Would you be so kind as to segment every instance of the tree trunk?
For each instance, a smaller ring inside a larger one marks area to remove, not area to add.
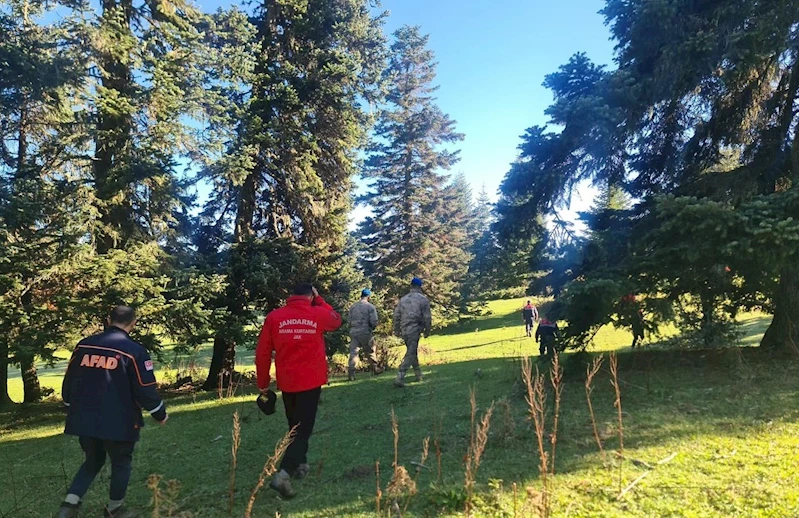
[[[791,351],[799,355],[799,268],[789,262],[781,271],[779,284],[774,297],[774,316],[772,322],[760,342],[761,347],[778,351]],[[799,58],[792,66],[790,82],[779,118],[779,137],[787,136],[794,116],[793,106],[799,93]],[[791,149],[790,166],[793,170],[788,172],[789,177],[794,181],[799,173],[799,156],[796,149]],[[797,131],[791,144],[792,148],[799,144],[799,131]]]
[[[253,236],[253,224],[258,203],[259,187],[259,172],[266,168],[260,157],[239,188],[238,204],[234,228],[233,246],[229,258],[230,270],[228,300],[227,306],[230,318],[223,327],[216,332],[209,375],[203,385],[203,390],[212,390],[231,381],[234,374],[236,341],[229,336],[241,326],[248,307],[245,282],[247,273],[242,271],[241,260],[236,256],[240,251],[236,246],[250,241]],[[253,88],[253,97],[260,101],[269,102],[263,82],[269,80],[264,78],[269,72],[269,60],[273,59],[271,54],[277,32],[276,21],[281,9],[280,3],[273,0],[263,0],[262,7],[266,14],[266,19],[258,26],[258,37],[261,47],[261,52],[257,59],[255,66],[256,79]]]
[[[246,273],[242,271],[242,262],[237,256],[241,250],[234,246],[230,253],[230,260],[231,265],[228,310],[231,317],[222,329],[217,330],[214,340],[213,352],[209,374],[202,387],[205,390],[213,390],[221,386],[226,387],[233,377],[235,364],[235,353],[236,342],[229,337],[235,327],[240,326],[242,321],[241,317],[245,315],[247,307],[245,279]],[[239,245],[250,239],[252,235],[252,224],[255,211],[257,194],[254,174],[249,174],[241,188],[236,220],[234,240]]]
[[[217,333],[214,340],[213,353],[211,364],[208,376],[202,387],[203,390],[213,390],[220,387],[225,388],[229,385],[232,379],[235,365],[235,341],[225,338],[221,333]]]
[[[36,366],[34,355],[18,355],[24,390],[24,403],[35,403],[42,399],[42,393]]]
[[[4,340],[0,340],[0,407],[6,406],[10,404],[11,400],[8,393],[8,383],[9,347],[8,342]]]
[[[784,351],[790,351],[799,354],[799,267],[790,264],[782,270],[778,287],[774,299],[775,310],[772,322],[761,340],[760,346],[771,350]]]
[[[713,340],[714,311],[715,301],[711,295],[708,294],[701,297],[702,317],[700,326],[703,342],[706,347],[711,347]]]

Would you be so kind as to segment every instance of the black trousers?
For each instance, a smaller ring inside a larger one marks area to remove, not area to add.
[[[539,352],[541,357],[553,357],[556,353],[555,343],[555,339],[551,337],[542,337],[540,341]]]
[[[106,440],[82,436],[78,439],[85,454],[85,460],[76,475],[67,493],[76,495],[82,498],[95,478],[102,468],[108,455],[111,461],[110,500],[124,500],[132,470],[132,456],[136,442],[123,442]]]
[[[289,429],[296,428],[293,442],[288,446],[279,468],[291,474],[301,464],[307,463],[307,454],[310,437],[313,431],[321,392],[321,387],[307,391],[291,393],[283,392],[282,396]]]

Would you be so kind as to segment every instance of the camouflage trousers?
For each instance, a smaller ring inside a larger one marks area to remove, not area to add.
[[[399,368],[398,379],[402,380],[409,368],[413,368],[415,374],[417,378],[421,378],[422,374],[418,359],[418,348],[421,335],[420,333],[411,333],[409,334],[403,334],[403,339],[406,345],[406,353],[402,362]]]
[[[374,370],[378,363],[374,344],[374,340],[371,333],[357,333],[350,335],[350,344],[348,370],[350,374],[354,373],[356,369],[360,350],[363,350],[366,354],[370,368]]]

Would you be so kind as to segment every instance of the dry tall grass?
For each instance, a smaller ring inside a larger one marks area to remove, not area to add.
[[[256,485],[253,489],[249,499],[245,513],[245,518],[251,518],[252,514],[252,510],[259,491],[263,486],[267,478],[275,473],[277,469],[278,462],[286,450],[293,440],[296,432],[296,425],[277,443],[273,454],[267,460],[264,465]]]
[[[239,414],[237,410],[233,415],[232,440],[231,459],[228,494],[229,504],[229,514],[232,515],[235,501],[235,491],[237,462],[237,455],[241,440],[241,431]]]
[[[551,444],[551,474],[555,474],[556,451],[561,398],[563,387],[563,370],[560,366],[559,361],[559,354],[554,354],[550,371],[550,378],[553,389],[554,399],[554,406],[553,425],[552,432],[550,436]]]
[[[599,434],[592,402],[591,397],[593,390],[593,381],[600,369],[603,361],[603,354],[598,357],[595,357],[590,367],[586,368],[586,374],[585,389],[587,402],[593,430],[594,437],[602,457],[603,463],[605,462],[605,454]]]
[[[491,404],[484,414],[478,425],[475,427],[477,406],[476,403],[476,392],[473,387],[470,392],[471,417],[472,429],[470,432],[471,440],[466,457],[465,480],[466,499],[465,510],[466,515],[470,517],[472,510],[472,501],[475,483],[477,474],[488,439],[488,434],[490,427],[490,422],[494,407],[494,403]]]
[[[617,410],[619,446],[619,492],[622,492],[623,482],[623,472],[624,446],[623,442],[624,436],[623,419],[620,384],[618,377],[618,361],[615,353],[610,353],[610,362],[611,382],[615,391],[615,397],[614,406]]]
[[[399,436],[398,421],[393,407],[391,413],[392,427],[392,431],[394,438],[394,454],[393,475],[386,488],[386,493],[394,499],[394,504],[397,504],[398,499],[403,495],[414,495],[417,491],[415,482],[408,473],[405,467],[399,464],[398,459],[398,450]]]
[[[527,394],[526,399],[530,416],[533,423],[537,441],[539,460],[539,470],[544,488],[541,497],[540,514],[544,517],[549,516],[550,511],[549,498],[548,455],[545,445],[546,425],[545,421],[546,405],[545,383],[544,376],[540,374],[537,368],[534,376],[532,372],[532,366],[528,357],[522,357],[522,374]]]
[[[193,515],[187,512],[178,512],[178,501],[181,485],[179,481],[175,480],[168,480],[163,490],[161,484],[163,478],[161,475],[151,474],[147,480],[147,486],[151,493],[151,504],[153,508],[152,514],[152,518],[189,518]]]
[[[379,460],[375,462],[376,482],[376,513],[379,517],[381,513],[381,506],[382,492],[380,480],[380,465]]]
[[[422,470],[426,468],[426,463],[429,453],[430,438],[428,435],[423,441],[423,447],[422,454],[419,465],[417,468],[416,474],[413,480],[414,485],[418,487],[418,480]],[[403,508],[403,512],[406,512],[412,498],[413,494],[409,494],[407,499]]]

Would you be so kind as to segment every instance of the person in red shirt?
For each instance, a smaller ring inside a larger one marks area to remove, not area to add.
[[[307,460],[309,441],[314,425],[322,386],[328,382],[327,360],[323,333],[337,330],[342,325],[342,318],[319,294],[311,284],[303,283],[296,286],[285,306],[270,312],[265,319],[256,350],[256,367],[258,388],[263,393],[267,393],[271,382],[270,371],[274,352],[277,386],[282,392],[289,429],[296,427],[294,439],[287,449],[280,465],[280,470],[269,485],[287,499],[295,495],[290,478],[303,478],[310,470]]]

